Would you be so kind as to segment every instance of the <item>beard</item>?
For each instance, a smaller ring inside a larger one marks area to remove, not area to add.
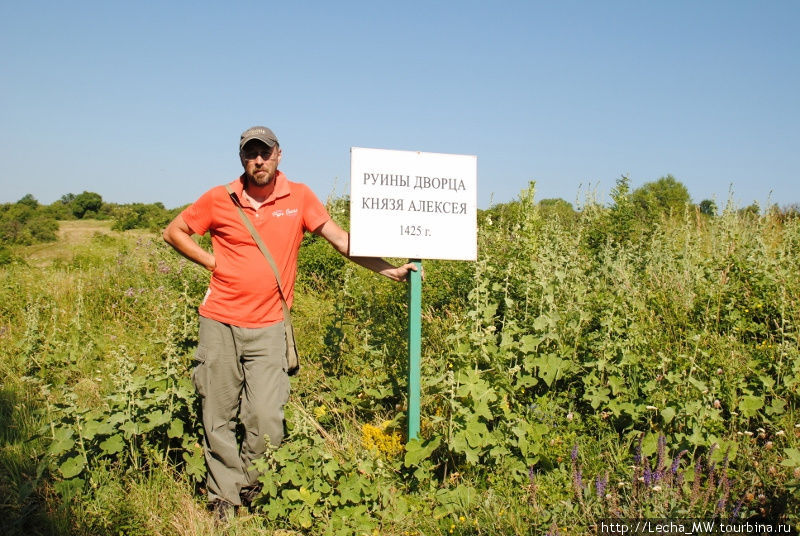
[[[267,185],[273,180],[276,173],[274,172],[271,173],[267,170],[257,170],[254,175],[248,174],[250,173],[245,173],[245,177],[247,181],[255,186],[262,187]]]

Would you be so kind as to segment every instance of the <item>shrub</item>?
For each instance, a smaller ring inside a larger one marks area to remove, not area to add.
[[[103,205],[102,197],[98,194],[93,192],[84,191],[84,192],[75,196],[70,203],[70,207],[75,217],[79,219],[88,218],[87,213],[90,213],[96,215]]]
[[[631,196],[631,201],[635,205],[639,218],[645,221],[655,221],[664,216],[678,216],[682,214],[687,205],[691,203],[691,199],[686,187],[670,174],[653,182],[649,182],[634,191]]]
[[[0,244],[20,244],[27,245],[40,242],[52,241],[56,239],[57,223],[53,217],[46,214],[38,204],[33,206],[31,202],[20,202],[16,203],[0,205]]]

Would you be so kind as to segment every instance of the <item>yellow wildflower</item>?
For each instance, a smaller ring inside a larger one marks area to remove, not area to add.
[[[362,435],[361,439],[363,447],[388,457],[398,457],[403,451],[403,446],[400,432],[392,431],[386,432],[389,422],[385,422],[378,426],[367,424],[362,425]]]

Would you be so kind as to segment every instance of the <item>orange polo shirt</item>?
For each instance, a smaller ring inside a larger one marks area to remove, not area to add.
[[[194,203],[182,212],[183,219],[193,232],[201,236],[209,231],[217,266],[211,276],[209,287],[199,311],[202,316],[239,327],[263,327],[282,321],[283,314],[275,276],[241,219],[236,207],[223,186],[217,186],[204,194]],[[284,173],[277,171],[275,189],[265,202],[256,211],[243,196],[243,177],[236,179],[230,185],[271,254],[280,272],[288,305],[292,304],[296,276],[298,251],[305,231],[313,231],[330,219],[324,206],[307,186],[288,181]]]

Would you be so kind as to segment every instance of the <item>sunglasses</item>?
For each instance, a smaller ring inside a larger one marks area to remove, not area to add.
[[[269,160],[274,152],[270,147],[266,149],[256,150],[248,150],[242,153],[243,158],[247,160],[254,160],[260,156],[263,160]]]

